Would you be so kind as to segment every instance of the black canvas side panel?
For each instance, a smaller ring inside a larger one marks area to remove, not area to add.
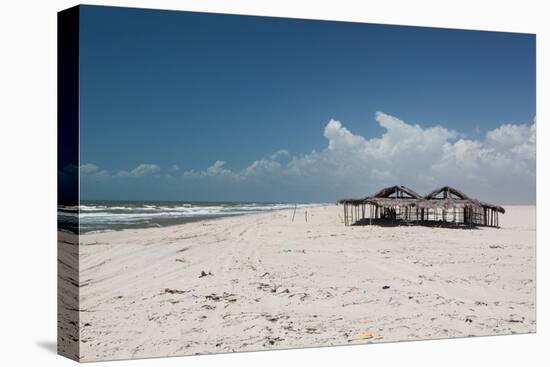
[[[80,341],[79,332],[79,259],[78,252],[79,224],[78,217],[79,189],[79,18],[80,10],[78,6],[58,13],[58,146],[58,297],[57,301],[58,317],[57,349],[59,354],[74,360],[80,360],[79,345]]]

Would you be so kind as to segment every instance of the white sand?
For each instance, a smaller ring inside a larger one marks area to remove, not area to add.
[[[342,207],[309,208],[306,224],[304,209],[297,211],[295,221],[291,222],[292,210],[227,218],[156,229],[134,230],[85,235],[80,237],[80,356],[83,361],[348,344],[535,332],[535,207],[507,207],[507,213],[501,217],[502,229],[486,228],[474,230],[417,227],[346,227],[341,223]],[[200,277],[202,271],[213,274]]]

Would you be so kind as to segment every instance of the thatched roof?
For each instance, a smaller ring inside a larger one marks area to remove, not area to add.
[[[443,208],[461,207],[469,205],[492,209],[501,213],[505,213],[505,209],[500,206],[483,202],[473,198],[471,198],[461,191],[449,186],[445,186],[434,190],[424,197],[430,204],[430,207],[445,207]]]
[[[388,205],[395,205],[399,203],[402,205],[406,205],[406,203],[412,203],[423,199],[422,196],[417,193],[413,190],[405,186],[399,185],[394,185],[396,186],[387,187],[375,193],[374,195],[362,198],[355,198],[338,200],[338,204],[345,204],[358,205],[365,204]]]
[[[368,198],[369,197],[365,197],[363,198],[353,198],[341,199],[337,200],[337,204],[343,204],[360,205],[366,203],[366,201]]]
[[[419,208],[430,208],[428,209],[441,208],[449,209],[456,208],[461,208],[469,206],[474,206],[488,208],[502,213],[506,212],[503,207],[483,202],[469,197],[461,191],[449,186],[445,186],[434,190],[423,197],[410,188],[400,185],[393,186],[384,188],[373,195],[368,197],[352,199],[344,199],[338,200],[338,204],[349,204],[353,205],[370,204],[381,206],[406,205],[415,206]]]

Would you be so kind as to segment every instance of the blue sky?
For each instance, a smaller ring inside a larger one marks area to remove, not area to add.
[[[534,202],[534,193],[510,199],[514,192],[534,190],[535,48],[535,35],[256,17],[85,6],[81,7],[81,162],[83,166],[81,192],[83,199],[120,199],[332,201],[341,196],[366,195],[385,184],[408,184],[420,191],[452,179],[456,186],[471,188],[471,195],[503,202]],[[477,183],[476,177],[504,153],[508,155],[499,170],[511,164],[518,166],[517,179],[499,193],[490,189],[502,179],[497,172]],[[431,144],[435,126],[445,129],[427,159],[417,147],[399,155],[394,152],[408,143],[399,140],[408,127],[419,127],[416,144]],[[387,158],[405,161],[411,156],[422,156],[423,178]],[[330,146],[346,132],[350,133],[349,141],[338,146],[349,151],[337,152]],[[349,164],[342,157],[346,155],[358,163],[336,174],[334,168]],[[388,124],[390,116],[405,125]],[[479,164],[475,167],[466,167],[471,159]],[[525,148],[521,141],[534,140]],[[256,163],[256,171],[245,171]],[[457,171],[465,170],[461,177],[455,177]],[[330,126],[331,118],[341,124]]]

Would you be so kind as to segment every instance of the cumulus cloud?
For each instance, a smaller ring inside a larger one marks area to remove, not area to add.
[[[99,167],[91,163],[87,163],[80,166],[80,170],[81,174],[90,174],[98,171],[99,169]]]
[[[475,140],[464,138],[464,134],[439,125],[426,127],[416,124],[407,123],[393,116],[378,111],[375,116],[376,121],[385,131],[380,137],[366,138],[352,132],[339,121],[332,119],[325,126],[324,135],[328,143],[323,150],[292,156],[287,150],[274,153],[270,157],[254,161],[247,167],[237,171],[225,170],[223,175],[236,179],[247,180],[253,177],[272,181],[275,176],[283,179],[296,189],[325,187],[319,191],[326,197],[335,197],[351,195],[368,195],[384,185],[402,184],[409,185],[420,192],[428,192],[439,185],[455,185],[473,196],[507,203],[534,202],[535,172],[535,124],[506,124],[487,132],[483,139]],[[202,176],[221,171],[210,167]],[[287,158],[286,162],[280,162],[280,157]]]
[[[96,165],[92,163],[88,163],[80,165],[80,174],[85,178],[93,178],[97,179],[102,178],[102,179],[123,178],[125,177],[136,178],[154,175],[162,170],[158,165],[154,164],[145,163],[139,165],[133,169],[128,171],[126,170],[121,170],[117,172],[110,172],[104,169],[101,169]]]
[[[284,149],[283,149],[276,152],[270,156],[271,160],[276,160],[290,157],[290,154],[288,150]]]
[[[254,161],[248,166],[240,170],[235,171],[225,168],[225,161],[216,161],[204,171],[189,170],[184,172],[184,176],[189,177],[221,177],[230,178],[236,180],[242,180],[254,177],[267,177],[271,174],[281,174],[283,166],[280,161],[284,158],[290,157],[290,153],[286,150],[279,150],[271,155],[270,158],[262,158]]]
[[[324,130],[324,135],[328,142],[327,148],[319,152],[314,152],[293,158],[288,165],[288,172],[299,176],[316,175],[328,172],[333,179],[354,181],[363,179],[363,185],[371,183],[408,182],[424,181],[428,179],[427,174],[434,160],[442,156],[444,144],[458,137],[458,133],[440,126],[424,128],[419,125],[408,124],[397,118],[378,111],[374,119],[386,130],[381,137],[376,137],[369,139],[352,133],[338,121],[330,120]]]
[[[535,159],[535,143],[536,135],[535,126],[534,122],[531,126],[525,125],[520,125],[506,124],[487,133],[487,140],[490,145],[496,149],[504,151],[509,151],[521,159]]]
[[[217,160],[204,170],[188,170],[178,175],[184,182],[191,179],[197,185],[196,180],[207,180],[198,184],[215,191],[212,185],[217,183],[222,191],[233,186],[241,191],[255,187],[261,195],[265,193],[279,192],[279,201],[289,197],[307,197],[302,200],[333,200],[340,197],[368,195],[386,185],[402,184],[410,186],[420,193],[425,193],[440,185],[456,186],[472,196],[501,203],[533,203],[535,196],[535,124],[505,124],[488,132],[481,139],[467,139],[464,134],[438,125],[430,126],[408,123],[396,117],[378,111],[374,118],[384,131],[380,136],[369,138],[353,133],[339,121],[332,119],[325,125],[323,133],[327,143],[324,149],[294,156],[287,149],[280,150],[266,157],[254,160],[246,167],[235,170],[227,168],[225,161]],[[130,171],[119,171],[118,176],[137,178],[160,172],[160,167],[154,164],[143,164]],[[81,172],[93,175],[103,171],[93,164],[81,165]],[[177,169],[168,169],[167,172],[176,173]]]
[[[129,171],[122,170],[117,173],[118,176],[127,177],[141,177],[151,175],[159,172],[160,171],[160,167],[155,164],[151,164],[145,163],[139,165],[135,168],[133,170]]]
[[[204,171],[197,171],[193,170],[185,171],[183,175],[185,177],[192,177],[196,178],[205,177],[219,177],[223,176],[228,177],[235,177],[235,174],[231,170],[224,168],[225,162],[219,160],[214,162],[214,163]]]

